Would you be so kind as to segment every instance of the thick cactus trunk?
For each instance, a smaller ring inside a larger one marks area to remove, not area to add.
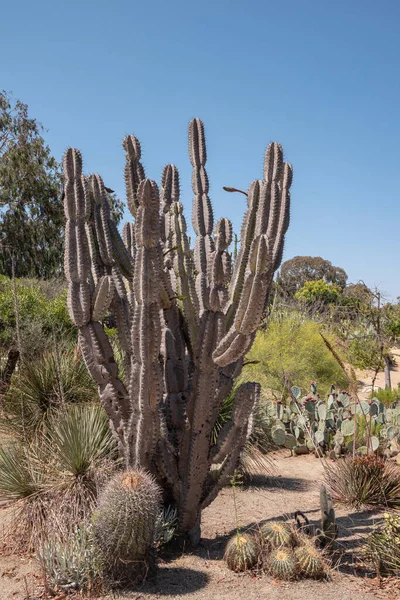
[[[216,496],[236,468],[240,453],[251,430],[252,416],[259,394],[259,384],[248,383],[237,388],[231,418],[220,431],[216,444],[211,444],[211,433],[225,397],[232,391],[235,379],[241,372],[244,355],[250,347],[261,318],[274,274],[282,259],[284,235],[288,227],[292,167],[283,161],[282,149],[278,143],[269,144],[265,157],[263,180],[252,181],[247,195],[248,204],[241,232],[241,243],[233,270],[228,249],[232,241],[232,225],[226,218],[214,224],[206,166],[206,149],[203,123],[196,118],[189,125],[189,154],[192,167],[193,208],[192,221],[196,239],[192,255],[179,196],[179,175],[175,166],[169,164],[163,171],[161,193],[155,183],[145,178],[139,141],[133,136],[125,137],[127,204],[136,221],[125,225],[122,240],[112,220],[101,179],[97,174],[86,179],[82,174],[82,158],[77,150],[68,150],[64,158],[66,231],[65,271],[69,284],[69,308],[71,317],[80,330],[79,338],[88,369],[99,386],[100,397],[118,439],[128,466],[145,467],[153,472],[178,507],[181,532],[196,536],[201,512]],[[125,356],[123,374],[119,372],[101,320],[110,309],[114,315],[121,347]],[[217,466],[218,477],[210,476]]]

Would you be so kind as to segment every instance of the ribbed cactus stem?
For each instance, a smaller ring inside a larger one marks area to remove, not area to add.
[[[65,271],[69,286],[69,312],[80,330],[79,339],[88,369],[98,385],[102,403],[118,436],[128,466],[145,467],[155,473],[166,488],[166,493],[178,507],[180,532],[196,532],[201,510],[213,500],[235,470],[243,447],[251,432],[254,410],[259,398],[259,384],[248,383],[237,388],[232,414],[220,432],[216,444],[212,446],[211,435],[224,399],[231,392],[235,379],[240,375],[244,356],[251,346],[262,317],[274,274],[282,258],[284,235],[289,224],[290,187],[292,180],[292,167],[283,161],[282,148],[276,143],[270,144],[266,150],[263,181],[257,179],[250,184],[239,250],[236,236],[233,270],[229,248],[232,241],[232,227],[229,219],[221,219],[215,224],[209,195],[204,127],[199,118],[189,123],[189,154],[192,167],[193,210],[192,222],[196,237],[192,251],[180,197],[178,169],[170,164],[164,168],[160,195],[156,183],[144,177],[139,140],[130,134],[123,142],[126,155],[125,178],[128,206],[136,221],[124,226],[122,239],[112,218],[103,181],[99,175],[82,176],[82,157],[77,150],[68,150],[64,158],[66,231],[65,250]],[[102,321],[110,312],[117,327],[119,340],[124,356],[124,379],[120,375]],[[219,464],[218,477],[210,475],[215,464]]]

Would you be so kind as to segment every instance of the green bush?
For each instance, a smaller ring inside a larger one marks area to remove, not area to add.
[[[389,406],[395,402],[400,401],[400,383],[397,388],[391,389],[381,389],[377,391],[371,392],[371,399],[376,398],[386,406]]]
[[[66,341],[72,341],[76,339],[76,329],[72,324],[69,317],[67,307],[67,291],[60,281],[56,280],[53,284],[49,282],[42,282],[38,280],[17,279],[16,284],[22,352],[26,358],[35,357],[54,343],[54,338]],[[16,318],[12,280],[5,276],[0,276],[0,346],[6,349],[17,346]]]
[[[252,348],[246,358],[242,377],[246,380],[260,382],[264,396],[270,396],[280,398],[285,389],[285,376],[289,379],[292,384],[304,389],[309,389],[310,381],[317,380],[321,397],[327,396],[333,382],[338,388],[345,388],[348,384],[345,374],[326,346],[320,334],[321,325],[297,313],[287,313],[271,319],[267,329],[258,331]],[[326,332],[325,334],[334,346],[335,340]]]

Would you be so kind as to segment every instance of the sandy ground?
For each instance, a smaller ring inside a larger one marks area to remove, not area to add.
[[[260,599],[277,600],[320,600],[370,600],[374,598],[400,598],[400,592],[380,588],[376,579],[361,569],[354,556],[366,533],[380,516],[374,512],[353,513],[337,508],[337,519],[340,533],[338,546],[343,555],[341,563],[333,570],[331,580],[322,582],[307,580],[288,584],[275,581],[266,575],[258,577],[247,574],[235,574],[228,570],[222,558],[225,544],[235,528],[232,491],[226,488],[211,506],[204,511],[202,523],[202,543],[194,553],[184,553],[159,560],[157,575],[151,579],[140,589],[107,596],[107,600],[118,598],[130,600],[180,600],[185,599],[256,600]],[[256,486],[248,489],[239,489],[237,493],[240,525],[245,529],[261,521],[292,514],[297,510],[302,510],[311,521],[319,522],[319,487],[323,477],[323,464],[313,456],[289,457],[289,451],[282,451],[274,455],[274,471],[269,477],[261,477],[255,481]],[[0,556],[0,600],[35,600],[40,597],[37,586],[37,568],[32,558],[11,556]],[[4,516],[4,510],[0,514],[0,524]]]
[[[356,370],[356,374],[359,386],[359,393],[360,399],[368,399],[371,392],[371,386],[374,373],[372,370]],[[391,384],[392,388],[396,388],[400,383],[400,348],[392,348],[392,352],[396,361],[396,365],[391,368]],[[374,389],[383,388],[385,387],[385,382],[384,373],[380,372],[377,376]]]

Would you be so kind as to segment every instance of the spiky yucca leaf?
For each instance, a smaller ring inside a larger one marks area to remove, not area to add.
[[[16,501],[27,498],[39,492],[41,490],[38,475],[32,467],[29,460],[28,451],[23,449],[23,447],[17,444],[13,444],[5,448],[0,448],[0,499],[8,501]]]
[[[47,354],[33,361],[24,364],[17,376],[13,377],[12,382],[5,395],[3,407],[5,418],[0,421],[2,429],[7,431],[11,428],[18,432],[23,432],[30,437],[46,422],[49,415],[64,404],[80,403],[90,401],[94,401],[97,397],[96,388],[79,353],[68,350],[59,352],[58,357],[55,351]]]
[[[375,506],[400,508],[400,470],[398,465],[386,462],[380,458],[374,455],[353,458],[349,457],[339,460],[328,468],[326,472],[326,485],[334,500],[353,507],[357,509],[375,507]]]

